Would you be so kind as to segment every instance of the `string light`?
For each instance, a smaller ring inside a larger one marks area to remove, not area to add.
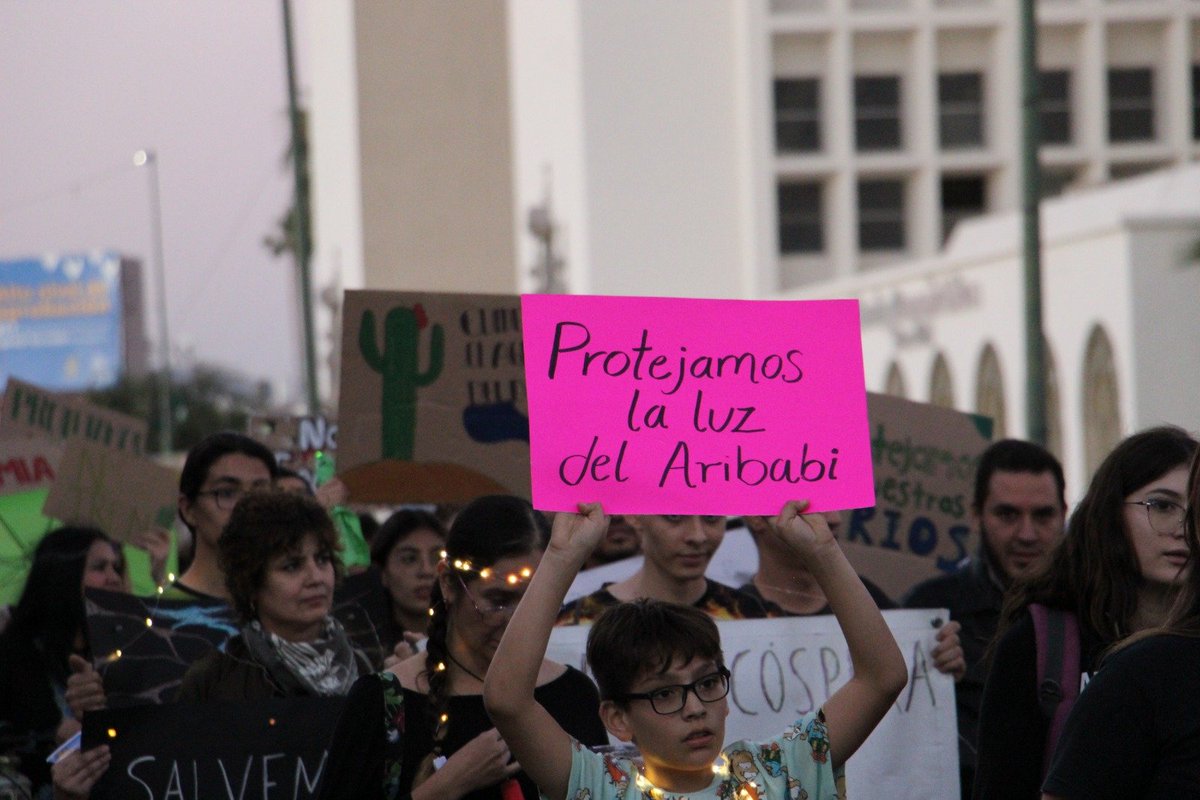
[[[436,666],[435,670],[438,672],[442,672],[446,670],[446,666],[444,662],[439,662]]]
[[[106,732],[109,738],[112,739],[117,737],[117,730],[114,728],[108,728]]]
[[[145,620],[145,624],[147,628],[149,628],[153,626],[153,622],[152,618],[148,617]]]
[[[489,580],[498,576],[494,569],[490,567],[476,568],[469,560],[455,559],[448,564],[460,572],[476,573],[481,580]],[[503,582],[510,586],[515,586],[520,583],[528,581],[534,573],[534,569],[527,565],[515,571],[503,576]],[[443,552],[443,561],[446,556]]]

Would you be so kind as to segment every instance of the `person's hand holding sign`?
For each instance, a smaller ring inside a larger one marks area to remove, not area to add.
[[[579,514],[560,513],[555,515],[552,527],[551,537],[546,550],[546,556],[557,556],[574,565],[576,571],[585,562],[607,531],[609,520],[599,503],[579,503]]]
[[[65,699],[75,719],[81,720],[86,712],[106,708],[106,696],[101,677],[88,660],[76,654],[72,654],[67,658],[72,673],[68,678],[65,692]]]

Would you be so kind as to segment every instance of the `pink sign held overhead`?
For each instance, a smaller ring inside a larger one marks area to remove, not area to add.
[[[775,514],[788,499],[811,499],[813,511],[874,506],[874,488],[857,301],[756,301],[527,294],[522,302],[534,506],[546,510],[573,510],[580,501],[601,501],[609,513],[708,514]]]

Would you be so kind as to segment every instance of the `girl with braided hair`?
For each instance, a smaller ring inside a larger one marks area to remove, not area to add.
[[[352,690],[333,740],[321,796],[325,800],[344,798],[507,800],[539,798],[536,787],[521,770],[487,716],[482,703],[483,680],[513,612],[539,562],[550,533],[545,518],[521,498],[500,495],[482,497],[465,506],[451,525],[432,596],[427,648],[384,672],[363,677]],[[539,701],[571,735],[588,746],[608,744],[599,715],[599,694],[590,679],[572,667],[544,660],[539,672],[536,693]]]

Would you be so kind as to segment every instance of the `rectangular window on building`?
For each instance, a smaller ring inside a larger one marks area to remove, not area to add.
[[[981,175],[967,175],[963,176],[944,176],[941,180],[941,205],[943,242],[948,239],[954,227],[963,219],[980,215],[986,211],[986,177]]]
[[[821,150],[820,99],[820,83],[818,78],[781,78],[774,81],[774,102],[776,149],[780,152],[815,152]]]
[[[1155,137],[1154,102],[1154,73],[1152,68],[1110,68],[1107,77],[1109,142],[1122,142],[1152,141]]]
[[[901,149],[902,145],[901,116],[901,80],[899,76],[857,76],[854,80],[855,120],[855,138],[857,150],[862,151]]]
[[[1071,73],[1067,70],[1045,70],[1040,72],[1039,97],[1039,118],[1040,136],[1042,143],[1066,145],[1072,143],[1071,86]]]
[[[885,251],[902,250],[906,247],[905,226],[905,181],[898,179],[874,179],[858,181],[858,237],[859,249],[863,251]]]
[[[782,255],[821,253],[824,249],[823,216],[823,188],[821,182],[810,181],[806,182],[783,182],[777,186],[779,215],[779,247]]]
[[[983,74],[978,72],[938,74],[939,137],[941,148],[948,149],[982,147],[984,143],[984,119]]]

